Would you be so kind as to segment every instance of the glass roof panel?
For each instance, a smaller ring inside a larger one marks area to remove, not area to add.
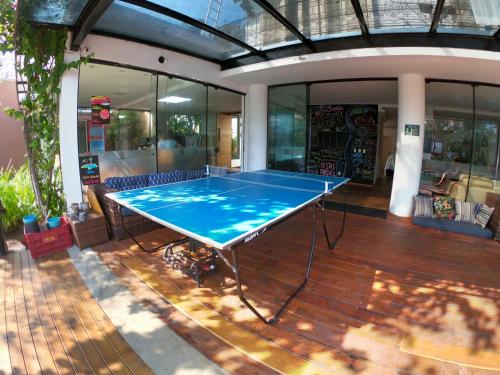
[[[114,1],[97,23],[94,29],[100,31],[109,32],[149,41],[167,46],[170,46],[218,60],[226,59],[248,53],[247,50],[214,35],[192,26],[167,16],[133,5],[119,1]]]
[[[250,0],[191,0],[188,6],[185,0],[148,0],[151,2],[171,9],[202,22],[223,32],[259,50],[264,50],[296,43],[300,42],[289,30],[254,2]]]
[[[437,30],[439,32],[472,34],[485,35],[493,35],[500,27],[500,0],[446,0]]]
[[[375,34],[379,33],[424,32],[428,32],[432,22],[434,11],[436,7],[437,0],[380,0],[376,1],[368,0],[360,0],[365,19],[369,28],[369,32]]]
[[[74,25],[88,1],[86,0],[33,0],[29,1],[21,1],[21,14],[31,21],[36,22],[43,23],[58,24],[70,26]]]
[[[269,2],[303,34],[310,39],[315,40],[337,37],[342,37],[360,35],[361,31],[359,25],[351,0],[270,0]]]

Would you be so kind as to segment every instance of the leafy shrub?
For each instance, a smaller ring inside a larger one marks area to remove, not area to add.
[[[34,213],[40,217],[35,200],[35,195],[32,187],[28,165],[25,164],[17,170],[13,169],[10,165],[6,170],[0,169],[0,199],[3,203],[6,212],[1,215],[1,219],[6,230],[10,230],[14,229],[21,224],[23,216]]]

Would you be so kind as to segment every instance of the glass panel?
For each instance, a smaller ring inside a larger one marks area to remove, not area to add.
[[[307,86],[304,84],[286,86],[269,88],[268,107],[268,152],[267,159],[269,168],[273,169],[305,172],[305,164],[306,131],[307,109]]]
[[[33,0],[31,1],[25,1],[21,2],[21,12],[28,20],[36,22],[68,25],[70,26],[74,25],[88,1],[86,0],[74,0],[70,1],[64,0],[59,0],[55,1],[49,0]]]
[[[431,24],[437,0],[380,0],[376,1],[364,0],[359,0],[367,23],[371,33],[409,32],[427,32]]]
[[[208,130],[207,146],[208,164],[226,167],[239,167],[239,121],[242,111],[242,95],[226,90],[208,87],[208,107],[207,111],[208,119]],[[236,121],[235,135],[233,138],[234,118]],[[233,149],[236,148],[236,154],[233,159]]]
[[[343,37],[357,35],[361,34],[359,23],[352,5],[351,0],[328,0],[324,1],[316,0],[299,1],[295,0],[288,1],[282,0],[271,0],[270,3],[298,29],[307,37],[316,40],[334,37]]]
[[[446,0],[437,31],[453,33],[460,33],[486,35],[493,35],[500,27],[500,0],[494,0],[486,1],[484,0]]]
[[[258,49],[266,49],[299,42],[292,33],[273,17],[252,1],[230,0],[193,0],[187,7],[185,1],[173,0],[150,0],[152,2],[172,9],[211,26],[244,42]]]
[[[158,151],[158,170],[163,171],[175,169],[199,169],[207,164],[207,123],[206,119],[207,87],[202,84],[175,78],[171,78],[164,76],[159,76],[158,85],[157,113]]]
[[[467,195],[467,189],[471,158],[473,125],[473,89],[471,85],[450,83],[434,82],[427,85],[426,94],[426,117],[424,143],[424,151],[420,187],[421,192],[434,193],[448,195],[456,199],[465,200]]]
[[[476,202],[485,203],[487,193],[493,192],[500,193],[499,153],[500,119],[500,88],[481,86],[475,87],[475,98],[476,110],[473,149],[472,155],[471,176],[469,183],[469,187],[467,200]]]
[[[99,155],[101,179],[113,176],[128,176],[156,172],[155,122],[154,115],[155,111],[156,75],[136,70],[92,63],[82,65],[80,72],[78,107],[78,134],[79,154],[84,155]],[[100,125],[92,120],[91,98],[98,95],[108,96],[110,100],[110,119],[108,124]]]
[[[125,3],[119,1],[115,1],[96,24],[95,29],[150,41],[156,43],[170,46],[194,53],[221,60],[237,56],[248,52],[247,50],[199,29],[177,20],[137,6]]]

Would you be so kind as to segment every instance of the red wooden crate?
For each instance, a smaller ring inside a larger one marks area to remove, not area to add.
[[[61,217],[61,225],[57,228],[38,233],[25,233],[25,239],[29,250],[33,258],[51,254],[56,252],[65,250],[72,246],[73,242],[70,229],[70,225],[65,217]]]

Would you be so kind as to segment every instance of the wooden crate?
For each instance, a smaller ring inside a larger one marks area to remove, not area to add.
[[[74,240],[76,244],[80,249],[84,249],[93,246],[109,241],[108,231],[107,230],[106,221],[104,216],[93,211],[91,211],[85,221],[72,221],[67,214],[66,216],[70,224]]]

